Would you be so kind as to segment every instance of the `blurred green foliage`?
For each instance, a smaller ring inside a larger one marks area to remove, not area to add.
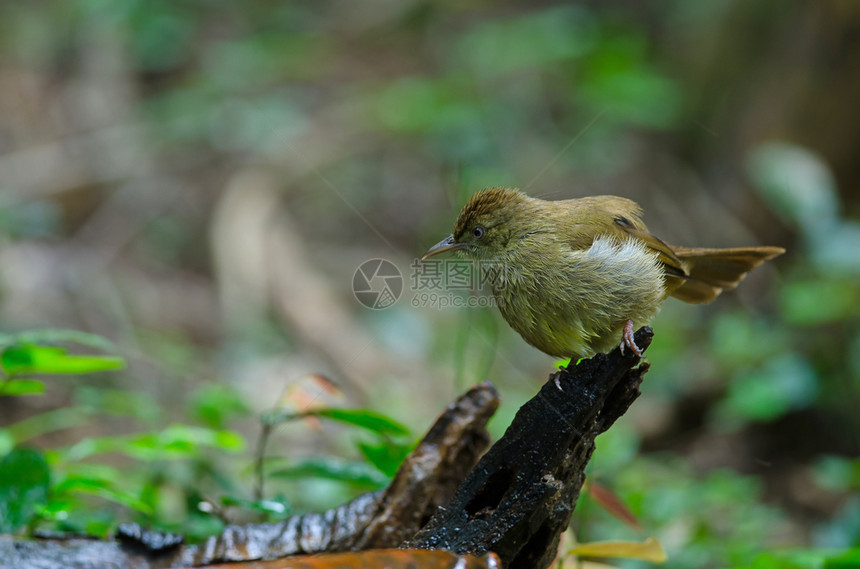
[[[0,533],[12,533],[24,526],[29,525],[38,508],[46,502],[50,480],[49,467],[41,453],[33,449],[21,448],[10,451],[0,461]]]
[[[120,509],[99,507],[102,500],[123,507],[155,527],[178,530],[192,538],[210,535],[223,527],[224,520],[215,516],[220,511],[200,493],[207,478],[223,492],[241,492],[249,483],[240,481],[240,471],[228,469],[225,455],[244,452],[245,438],[225,426],[248,411],[236,394],[219,385],[205,385],[191,396],[190,415],[206,426],[175,424],[152,431],[124,435],[85,437],[68,446],[44,450],[24,446],[28,440],[52,431],[84,425],[101,415],[132,418],[142,423],[156,425],[164,421],[158,405],[145,394],[83,386],[77,390],[74,405],[28,418],[0,429],[0,533],[41,530],[77,532],[105,536],[126,516]],[[295,414],[279,410],[267,414],[261,419],[268,428],[290,421],[315,416],[361,428],[379,437],[373,442],[357,440],[357,449],[366,460],[347,461],[330,455],[297,460],[257,457],[265,477],[288,480],[328,479],[344,483],[357,491],[384,487],[412,446],[408,429],[386,416],[367,410],[323,408]],[[98,336],[66,330],[45,330],[2,337],[0,390],[8,397],[43,393],[44,381],[20,378],[29,375],[83,374],[123,368],[124,359],[113,355],[69,355],[66,347],[52,345],[61,342],[113,349],[111,344]],[[223,494],[218,504],[250,512],[266,520],[283,519],[292,509],[284,497],[248,499],[239,495]],[[117,456],[125,456],[134,462],[116,465]],[[30,382],[39,389],[21,388]]]

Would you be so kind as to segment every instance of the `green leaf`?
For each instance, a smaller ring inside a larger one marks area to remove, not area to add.
[[[71,494],[82,494],[99,497],[119,504],[148,515],[152,514],[151,506],[132,493],[119,489],[109,480],[98,477],[70,476],[54,488],[54,492],[59,496]]]
[[[63,466],[64,477],[55,483],[55,488],[60,486],[68,480],[73,479],[96,480],[103,482],[106,485],[117,485],[128,481],[128,473],[110,465],[88,462],[73,462]]]
[[[846,316],[856,312],[860,296],[856,282],[849,279],[827,278],[801,280],[786,283],[782,288],[780,296],[780,305],[785,318],[789,323],[801,326],[815,326],[843,320]]]
[[[8,432],[17,444],[52,431],[60,430],[84,424],[91,420],[81,410],[74,408],[60,408],[29,417],[7,427]]]
[[[4,456],[8,453],[14,448],[15,444],[14,438],[8,429],[2,428],[4,429],[0,429],[0,456]]]
[[[244,439],[239,435],[230,431],[221,431],[184,425],[172,425],[158,433],[147,434],[131,439],[128,444],[116,449],[142,460],[191,458],[199,455],[203,447],[214,447],[231,452],[240,452],[244,447]]]
[[[241,452],[245,446],[244,437],[232,431],[211,429],[183,425],[172,425],[161,431],[128,436],[84,438],[61,454],[61,460],[70,461],[80,460],[94,455],[112,452],[119,452],[136,459],[144,461],[185,459],[198,457],[205,447],[214,447],[229,452]]]
[[[662,563],[666,561],[667,557],[660,542],[653,537],[649,537],[640,542],[620,541],[604,541],[578,544],[568,551],[566,555],[575,555],[585,557],[606,557],[636,559],[648,561],[655,563]]]
[[[144,421],[155,422],[161,417],[162,407],[152,396],[145,392],[82,386],[76,389],[73,398],[78,407],[88,413],[100,413],[114,416],[131,417]]]
[[[314,410],[310,414],[330,419],[360,427],[379,434],[385,435],[408,436],[410,433],[409,429],[400,423],[388,417],[370,410],[362,409],[322,408]]]
[[[372,444],[359,442],[357,446],[364,457],[374,466],[389,478],[395,475],[399,467],[414,447],[414,444],[398,444],[387,441],[383,441],[378,444]]]
[[[822,231],[810,236],[809,252],[811,259],[821,275],[825,275],[829,278],[843,276],[849,287],[853,285],[856,289],[857,277],[860,273],[860,223],[849,221],[840,221]],[[856,304],[852,307],[856,311]]]
[[[0,356],[0,365],[9,374],[78,374],[109,370],[121,369],[125,366],[123,358],[111,356],[86,356],[68,355],[65,348],[50,346],[16,344],[5,349]]]
[[[747,169],[754,187],[765,200],[783,217],[797,224],[808,233],[815,233],[832,226],[837,220],[839,213],[839,196],[835,180],[829,168],[820,156],[803,147],[785,143],[774,142],[760,145],[749,155]]]
[[[490,19],[481,22],[462,35],[455,47],[458,59],[469,63],[474,72],[482,75],[493,76],[521,69],[533,70],[584,55],[594,48],[599,32],[594,17],[585,9],[579,6],[561,6],[536,11],[512,18]]]
[[[781,416],[789,410],[806,407],[814,403],[818,387],[818,379],[815,371],[809,362],[801,356],[791,353],[770,360],[763,368],[749,370],[741,373],[732,379],[727,396],[724,402],[725,408],[743,418],[764,421],[772,420]]]
[[[675,81],[645,68],[615,69],[610,64],[589,75],[583,82],[581,87],[583,99],[596,109],[605,109],[608,118],[658,129],[668,129],[678,124],[683,106],[683,92]]]
[[[12,533],[30,523],[36,511],[46,503],[50,478],[50,469],[42,453],[34,449],[18,448],[13,450],[0,461],[0,533]]]
[[[212,443],[207,443],[229,452],[241,452],[245,446],[245,440],[241,435],[233,431],[227,430],[217,430]]]
[[[833,491],[840,491],[856,489],[860,489],[860,459],[856,458],[850,458],[833,455],[826,455],[819,458],[814,466],[814,473],[817,484],[823,488]]]
[[[228,386],[213,383],[204,385],[195,390],[191,398],[191,414],[199,421],[212,428],[223,428],[234,418],[248,414],[249,409],[235,389]]]
[[[733,367],[737,368],[747,365],[759,364],[768,360],[775,354],[783,352],[787,341],[785,331],[763,319],[753,317],[747,312],[726,312],[719,315],[713,320],[709,330],[710,334],[710,344],[716,355]]]
[[[289,466],[270,472],[269,476],[291,480],[298,480],[306,478],[322,478],[346,482],[358,486],[376,489],[385,487],[389,479],[383,475],[369,464],[361,461],[349,461],[332,457],[314,457],[292,462]]]
[[[822,550],[799,549],[777,552],[767,552],[757,555],[752,563],[743,567],[750,569],[854,569],[860,565],[860,548],[852,548],[852,549],[828,551]]]
[[[0,344],[49,344],[74,343],[93,348],[110,353],[118,353],[117,347],[110,341],[100,336],[80,331],[59,329],[45,329],[43,330],[34,330],[12,335],[0,337]]]
[[[437,132],[462,128],[480,119],[485,110],[466,94],[462,93],[460,87],[456,82],[448,80],[432,80],[421,77],[410,77],[406,76],[388,83],[383,91],[374,95],[374,99],[379,117],[383,125],[395,131],[410,132]]]
[[[260,512],[264,513],[272,519],[283,519],[290,515],[292,509],[291,505],[287,499],[281,496],[269,499],[255,500],[249,500],[228,496],[222,496],[220,500],[222,505],[242,508],[248,510]]]
[[[107,436],[105,437],[87,437],[83,438],[73,445],[65,449],[58,451],[58,456],[60,461],[67,462],[79,461],[88,457],[104,453],[115,452],[124,452],[129,455],[132,447],[131,437],[127,436]]]
[[[44,383],[38,380],[20,379],[13,379],[0,384],[0,395],[9,396],[16,396],[36,394],[40,394],[44,392],[45,388]]]

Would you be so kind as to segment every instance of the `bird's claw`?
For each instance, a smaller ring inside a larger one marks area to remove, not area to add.
[[[634,337],[633,323],[632,320],[627,320],[623,329],[622,339],[619,348],[623,356],[625,353],[625,348],[628,348],[641,359],[643,356],[643,351],[636,345]]]

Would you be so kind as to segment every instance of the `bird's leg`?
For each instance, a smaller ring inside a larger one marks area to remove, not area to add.
[[[635,344],[634,336],[633,321],[628,319],[625,324],[623,329],[622,340],[619,347],[622,355],[625,353],[625,348],[630,348],[631,351],[639,357],[643,357],[643,351]]]

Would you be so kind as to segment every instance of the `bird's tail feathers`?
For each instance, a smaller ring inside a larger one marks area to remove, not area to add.
[[[682,284],[669,294],[688,303],[705,303],[714,300],[722,291],[734,289],[748,272],[763,262],[784,253],[784,248],[762,246],[755,247],[724,249],[713,249],[673,247],[674,252],[686,269],[687,275]]]

